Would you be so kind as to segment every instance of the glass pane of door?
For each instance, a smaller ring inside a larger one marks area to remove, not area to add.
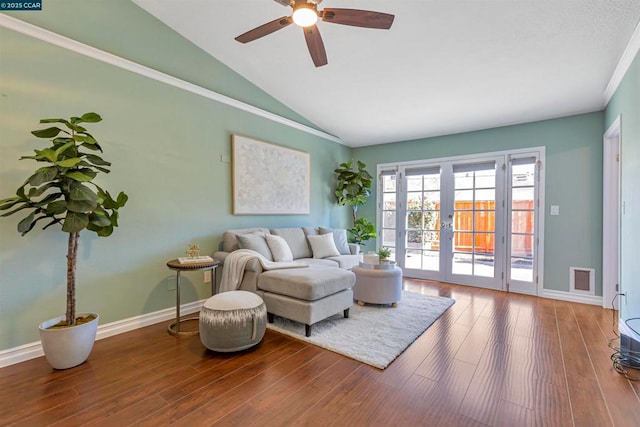
[[[496,277],[495,261],[496,253],[496,173],[495,162],[488,164],[453,166],[454,198],[452,220],[445,225],[451,229],[453,234],[451,252],[451,274],[456,275],[463,275],[492,278]]]
[[[391,249],[391,259],[396,259],[396,223],[397,211],[396,195],[397,185],[397,176],[395,172],[392,174],[384,174],[381,176],[382,216],[382,227],[378,232],[381,238],[382,246],[386,247]]]
[[[510,196],[511,206],[510,231],[511,229],[509,280],[533,283],[535,218],[535,158],[515,162],[511,167],[511,192]]]
[[[435,167],[428,169],[407,171],[406,183],[406,238],[405,245],[406,249],[404,263],[405,268],[427,271],[440,271],[440,207],[441,181],[439,168]]]

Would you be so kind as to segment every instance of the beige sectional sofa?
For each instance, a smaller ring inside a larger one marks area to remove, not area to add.
[[[299,261],[307,264],[308,268],[294,268],[265,271],[257,258],[246,263],[244,275],[238,289],[257,293],[265,301],[270,321],[277,315],[306,324],[306,336],[311,335],[311,325],[325,318],[341,312],[347,317],[353,301],[352,287],[355,282],[355,276],[350,270],[362,260],[362,255],[355,253],[354,246],[347,243],[345,230],[320,227],[305,227],[269,229],[257,227],[224,231],[221,249],[213,255],[224,265],[224,261],[230,253],[238,249],[251,249],[261,254],[270,261],[281,261],[278,256],[283,257],[280,250],[271,251],[269,245],[274,240],[285,241],[293,261]]]

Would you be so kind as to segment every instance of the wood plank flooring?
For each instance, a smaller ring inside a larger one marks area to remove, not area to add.
[[[111,426],[206,425],[315,426],[343,425],[470,426],[640,426],[640,384],[629,382],[612,369],[607,341],[612,337],[612,312],[598,307],[440,283],[405,279],[405,290],[452,297],[457,302],[384,371],[268,330],[260,346],[237,354],[218,354],[205,350],[197,336],[175,338],[166,332],[166,322],[98,341],[87,363],[70,370],[54,372],[43,357],[0,369],[0,425],[35,426]]]

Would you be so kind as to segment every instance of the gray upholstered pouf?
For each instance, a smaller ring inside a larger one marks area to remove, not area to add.
[[[261,297],[251,292],[243,291],[231,291],[215,295],[206,300],[200,312],[199,329],[201,341],[208,349],[219,352],[230,352],[243,350],[258,344],[264,336],[267,320],[267,312],[266,307]]]
[[[354,295],[354,299],[357,300],[359,305],[364,305],[364,303],[383,304],[391,304],[396,306],[402,295],[402,271],[398,266],[388,270],[382,269],[373,269],[356,266],[352,270],[356,277],[356,282],[353,288]]]

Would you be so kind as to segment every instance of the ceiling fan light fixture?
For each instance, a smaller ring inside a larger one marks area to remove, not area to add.
[[[307,27],[313,25],[317,22],[318,17],[317,12],[313,4],[308,3],[305,1],[301,2],[296,2],[292,16],[294,23],[302,27]]]

